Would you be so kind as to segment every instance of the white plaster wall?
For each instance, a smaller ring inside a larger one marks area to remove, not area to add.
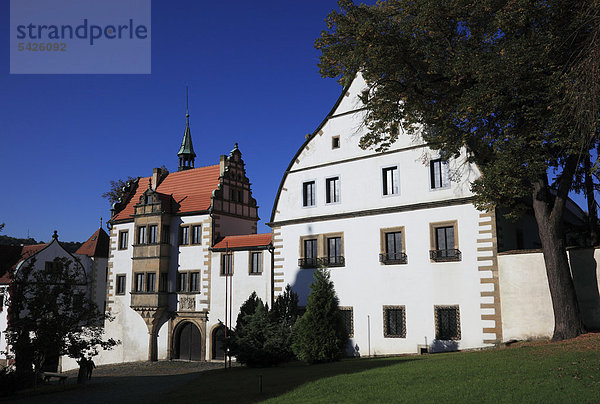
[[[234,328],[241,305],[245,302],[254,290],[259,298],[266,304],[270,306],[271,274],[271,253],[267,250],[262,250],[263,254],[263,271],[261,275],[249,275],[249,251],[234,251],[234,270],[232,278],[232,287],[233,291],[232,302],[232,314],[233,320],[228,320],[230,327]],[[221,257],[222,253],[214,252],[211,258],[212,262],[211,267],[211,293],[210,308],[207,326],[207,359],[211,359],[212,353],[210,349],[212,345],[210,331],[220,321],[225,324],[225,276],[220,275],[221,271]],[[229,306],[229,299],[227,303]]]
[[[194,215],[192,216],[174,217],[171,222],[171,260],[170,262],[171,272],[179,270],[190,270],[195,269],[202,270],[205,268],[204,263],[204,256],[206,249],[211,246],[203,240],[201,245],[179,246],[179,227],[183,224],[198,224],[203,225],[203,222],[210,216],[206,215]],[[204,225],[201,231],[205,234]],[[190,239],[191,237],[191,229],[190,231]]]
[[[460,305],[462,339],[458,343],[457,349],[479,347],[483,345],[483,323],[481,319],[479,274],[477,267],[477,248],[476,244],[479,212],[470,204],[311,223],[283,226],[281,230],[283,242],[284,278],[300,296],[300,304],[305,305],[314,270],[298,268],[298,262],[301,236],[337,232],[344,232],[345,267],[330,268],[331,275],[341,306],[351,306],[354,310],[354,331],[353,346],[358,345],[360,355],[368,355],[369,330],[367,324],[370,317],[370,353],[379,355],[417,352],[417,344],[432,343],[435,337],[434,314],[434,305]],[[458,220],[459,249],[462,253],[462,262],[434,263],[430,261],[429,222]],[[404,225],[408,265],[384,265],[379,263],[380,241],[380,229]],[[407,338],[383,338],[383,305],[405,305]]]
[[[551,337],[554,326],[554,319],[552,305],[542,253],[529,253],[524,254],[499,255],[498,259],[503,335],[504,341]]]

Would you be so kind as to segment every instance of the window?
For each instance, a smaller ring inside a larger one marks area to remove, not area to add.
[[[201,225],[193,225],[192,228],[192,244],[201,244]]]
[[[436,340],[457,340],[461,339],[460,319],[459,306],[434,306],[435,314]]]
[[[384,337],[389,338],[406,338],[406,331],[405,306],[383,306],[384,324]]]
[[[156,290],[156,274],[154,273],[147,273],[146,280],[147,281],[146,286],[146,291],[149,292],[155,292]]]
[[[138,244],[145,244],[146,242],[146,227],[144,226],[140,227],[138,227],[138,241],[137,239]]]
[[[263,268],[262,259],[263,253],[261,252],[251,252],[250,263],[250,274],[261,274],[262,272],[262,266]]]
[[[383,195],[395,195],[399,194],[399,183],[398,168],[396,165],[395,167],[383,168],[382,171],[382,177]]]
[[[126,275],[117,275],[116,280],[116,294],[119,295],[123,295],[125,294],[126,282]]]
[[[332,149],[336,149],[340,148],[340,136],[333,136],[332,139]]]
[[[345,328],[348,334],[348,337],[352,338],[354,336],[353,331],[353,308],[351,307],[340,307],[340,311],[342,316]]]
[[[148,243],[150,244],[154,244],[158,242],[158,226],[156,225],[152,225],[148,226]]]
[[[390,264],[407,264],[407,257],[403,250],[404,242],[404,228],[402,227],[381,229],[381,247],[380,262],[387,265]]]
[[[146,196],[145,194],[145,204],[151,204],[152,202],[152,196],[151,194],[147,194]]]
[[[339,177],[332,177],[326,179],[326,203],[335,203],[340,201],[340,181]]]
[[[159,276],[159,292],[167,292],[168,290],[168,274],[166,273],[160,273]]]
[[[124,250],[128,248],[128,231],[120,231],[119,234],[118,246],[119,250]]]
[[[188,245],[189,243],[189,226],[182,226],[181,228],[180,226],[179,237],[179,244],[182,245]]]
[[[170,226],[168,225],[164,225],[163,224],[162,229],[161,239],[163,243],[170,243]]]
[[[328,253],[326,262],[328,266],[344,266],[344,259],[342,249],[341,237],[331,237],[327,239],[327,253]]]
[[[315,206],[316,203],[315,198],[315,181],[310,181],[308,182],[304,182],[303,185],[303,205],[304,207]]]
[[[181,272],[177,274],[178,279],[177,284],[177,291],[180,292],[186,292],[187,290],[187,276],[188,274],[184,272]]]
[[[55,261],[46,261],[45,264],[45,270],[48,271],[56,271],[58,268],[58,263]]]
[[[317,266],[317,239],[304,239],[302,248],[303,250],[303,258],[299,258],[299,266],[305,268],[313,268]]]
[[[200,289],[200,273],[198,272],[191,272],[190,275],[190,291],[193,292],[198,292]]]
[[[135,287],[134,291],[137,292],[143,292],[144,290],[144,274],[142,273],[136,273],[135,276]]]
[[[233,273],[232,260],[232,254],[222,254],[221,257],[221,275],[232,275]]]
[[[430,160],[430,185],[431,189],[445,188],[450,186],[448,164],[441,159]]]
[[[456,235],[457,223],[455,220],[454,222],[434,223],[430,225],[431,227],[432,249],[430,252],[430,258],[434,261],[438,262],[447,261],[461,261],[461,253],[458,249],[458,243]]]

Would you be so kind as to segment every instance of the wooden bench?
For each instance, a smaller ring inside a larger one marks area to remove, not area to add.
[[[61,373],[47,372],[42,372],[42,375],[44,382],[48,382],[52,379],[54,378],[58,379],[59,382],[64,385],[67,378],[67,376]]]

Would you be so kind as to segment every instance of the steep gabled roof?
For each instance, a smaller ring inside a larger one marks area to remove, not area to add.
[[[37,245],[15,246],[8,246],[0,245],[0,285],[5,285],[10,283],[10,278],[9,269],[15,270],[19,263],[23,261],[47,247],[49,244],[35,244]]]
[[[265,247],[271,244],[271,233],[264,233],[262,234],[241,235],[231,236],[226,236],[220,241],[214,245],[213,250],[220,250],[224,251],[227,249],[233,250],[234,249],[244,249],[254,247]]]
[[[100,228],[74,253],[82,255],[86,255],[90,257],[104,258],[108,258],[109,252],[109,244],[110,242],[108,234],[101,228]]]
[[[189,213],[193,212],[206,211],[210,208],[212,192],[216,189],[219,183],[220,171],[219,165],[210,166],[169,173],[156,189],[158,193],[172,196],[174,204],[174,213]],[[139,178],[138,186],[134,196],[128,202],[124,209],[123,209],[110,220],[113,222],[124,221],[131,220],[134,213],[134,206],[139,203],[140,196],[148,189],[150,177]]]

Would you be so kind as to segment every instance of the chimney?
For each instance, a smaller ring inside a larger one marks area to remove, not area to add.
[[[222,176],[224,174],[226,165],[227,156],[225,155],[221,155],[220,158],[220,176]]]
[[[154,168],[153,171],[152,179],[151,184],[152,186],[152,190],[155,191],[162,181],[168,174],[168,170],[161,168]]]

